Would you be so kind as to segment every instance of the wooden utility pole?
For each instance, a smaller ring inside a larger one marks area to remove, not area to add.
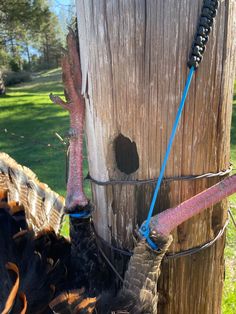
[[[82,91],[86,99],[86,126],[89,167],[90,175],[98,181],[121,180],[144,180],[158,177],[172,127],[188,72],[186,65],[203,0],[77,0],[77,7],[82,73],[83,78]],[[236,15],[236,0],[226,0],[221,2],[213,29],[209,39],[203,61],[194,76],[181,121],[167,166],[165,177],[205,174],[209,172],[215,173],[229,168],[230,131],[233,85],[235,65],[235,49],[236,27],[233,19]],[[160,294],[158,307],[161,314],[220,314],[224,272],[224,253],[225,236],[221,236],[213,246],[199,253],[186,257],[166,260],[162,266],[162,274],[158,283],[158,290]],[[96,209],[94,216],[95,227],[100,237],[116,246],[128,249],[133,249],[133,234],[137,224],[140,225],[146,218],[152,195],[154,184],[148,182],[143,184],[109,184],[104,186],[92,183],[93,199]],[[177,252],[201,245],[214,238],[225,223],[227,216],[227,203],[223,201],[177,228],[173,234],[174,240],[169,252]],[[156,213],[176,205],[219,181],[220,177],[187,181],[164,181],[156,206]],[[120,260],[115,254],[114,262],[119,269]]]

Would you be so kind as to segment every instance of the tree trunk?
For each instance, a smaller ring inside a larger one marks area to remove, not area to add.
[[[158,177],[172,127],[188,72],[186,64],[196,28],[203,0],[129,0],[91,1],[77,0],[77,8],[83,81],[82,90],[86,98],[86,122],[88,155],[90,175],[96,180],[107,181],[115,179],[128,180],[137,180],[150,179]],[[235,64],[235,45],[234,40],[236,33],[233,17],[236,13],[236,1],[221,1],[216,19],[203,60],[193,79],[181,121],[167,166],[165,177],[193,175],[224,170],[229,167],[231,105]],[[222,236],[212,247],[191,256],[166,260],[162,266],[162,274],[157,285],[160,295],[158,307],[161,314],[197,313],[214,314],[220,313],[224,273],[224,256],[225,236]],[[141,224],[146,219],[154,184],[122,184],[101,186],[92,183],[93,200],[97,209],[94,215],[95,226],[98,233],[103,239],[122,248],[133,249],[133,235],[137,224]],[[170,248],[170,252],[177,252],[203,244],[214,238],[224,224],[227,217],[227,202],[223,201],[178,227],[173,234],[173,243]],[[158,199],[155,213],[174,206],[216,183],[220,177],[192,181],[164,181]],[[112,255],[113,261],[120,271],[121,262],[120,256]]]
[[[11,51],[13,57],[16,57],[16,51],[14,45],[14,41],[13,37],[10,37]]]
[[[48,37],[49,36],[45,35],[44,51],[44,60],[47,64],[48,69],[49,68],[50,56],[49,57],[50,53],[49,48]]]
[[[2,71],[0,69],[0,95],[4,95],[6,91],[5,88],[5,84],[4,83]]]
[[[29,47],[28,43],[26,43],[26,50],[28,61],[29,67],[31,70],[31,58],[30,54]]]

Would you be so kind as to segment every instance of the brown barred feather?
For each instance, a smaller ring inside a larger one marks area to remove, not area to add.
[[[52,227],[57,232],[59,231],[63,213],[64,205],[64,198],[60,196],[49,188],[46,184],[39,182],[35,174],[29,169],[19,164],[6,153],[0,153],[0,188],[1,192],[0,197],[0,201],[6,201],[7,196],[9,201],[14,201],[19,203],[19,206],[23,205],[26,211],[26,215],[28,223],[36,232],[48,226]]]
[[[55,313],[66,314],[78,314],[82,313],[86,314],[93,313],[96,303],[97,298],[90,298],[86,297],[85,290],[83,289],[78,289],[80,290],[75,290],[67,292],[65,292],[61,294],[57,297],[50,303],[50,307]]]

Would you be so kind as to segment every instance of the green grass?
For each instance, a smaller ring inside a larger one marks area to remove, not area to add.
[[[50,187],[61,195],[65,195],[66,186],[65,181],[65,151],[63,146],[55,136],[55,131],[64,137],[67,132],[69,125],[68,113],[51,103],[48,96],[50,92],[63,96],[63,89],[61,81],[61,73],[60,69],[55,69],[50,71],[38,73],[34,78],[32,82],[8,89],[7,96],[0,98],[0,150],[9,154],[20,163],[30,167],[37,175],[42,182],[46,182]],[[225,250],[226,266],[226,275],[222,308],[224,314],[236,314],[236,231],[231,221],[227,230],[227,245]],[[236,95],[235,93],[233,105],[233,114],[231,134],[231,160],[236,169]],[[236,194],[230,198],[234,215],[236,218]],[[68,223],[65,223],[62,233],[68,235]],[[84,173],[87,173],[88,169],[87,161],[85,159],[84,164]],[[91,194],[87,184],[85,190],[87,194]],[[10,135],[11,132],[16,133],[15,137]],[[4,129],[8,129],[8,133],[4,133]]]
[[[227,244],[225,250],[225,260],[226,268],[224,289],[223,298],[222,310],[223,314],[236,314],[236,230],[231,220],[227,230]],[[233,109],[231,130],[231,161],[235,170],[236,166],[236,81],[234,88]],[[230,197],[231,210],[236,220],[236,194]],[[236,170],[233,171],[236,173]]]
[[[0,117],[0,149],[10,155],[20,163],[30,167],[37,175],[41,181],[46,182],[49,186],[60,194],[65,195],[65,158],[64,147],[56,137],[55,132],[64,135],[68,128],[68,113],[55,105],[52,104],[48,96],[50,92],[62,95],[63,89],[60,77],[61,77],[60,69],[56,69],[47,72],[43,72],[39,74],[29,83],[7,89],[7,95],[0,98],[0,106],[1,110]],[[4,129],[8,129],[8,133],[4,133]],[[15,136],[9,135],[15,132]]]

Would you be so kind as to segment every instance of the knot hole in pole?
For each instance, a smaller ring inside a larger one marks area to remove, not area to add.
[[[120,171],[128,175],[136,171],[139,167],[139,157],[138,155],[136,143],[131,141],[129,138],[121,134],[120,134],[115,138],[114,143],[115,156],[117,167]]]

